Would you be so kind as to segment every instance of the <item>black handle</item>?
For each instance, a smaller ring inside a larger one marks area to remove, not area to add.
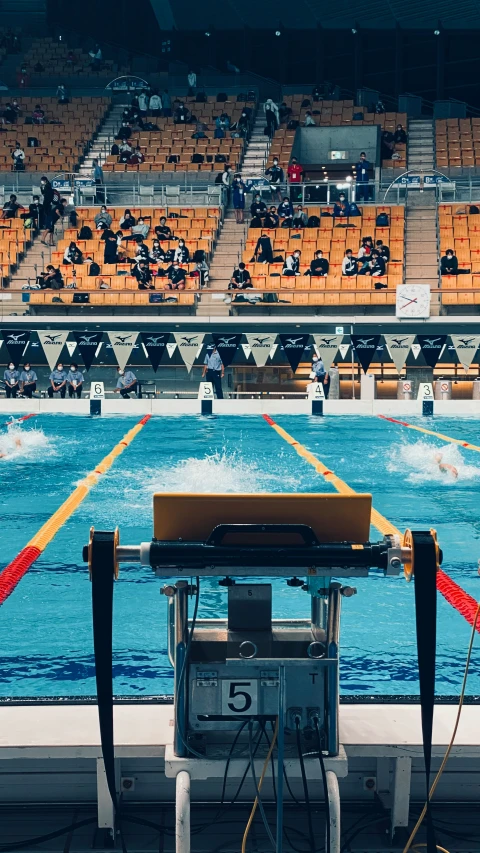
[[[215,527],[211,533],[206,543],[208,545],[218,546],[221,545],[226,535],[230,533],[250,534],[255,533],[282,533],[297,534],[301,536],[305,545],[310,546],[319,545],[318,540],[310,526],[299,524],[220,524]]]

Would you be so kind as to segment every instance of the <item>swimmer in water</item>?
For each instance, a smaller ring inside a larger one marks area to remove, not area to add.
[[[16,437],[14,441],[15,441],[15,445],[17,449],[22,447],[22,442],[20,437]],[[7,458],[8,454],[1,451],[0,452],[0,459]]]
[[[437,453],[434,458],[434,461],[439,465],[439,470],[443,473],[451,473],[454,479],[458,479],[458,470],[453,466],[448,463],[442,462],[442,453]]]

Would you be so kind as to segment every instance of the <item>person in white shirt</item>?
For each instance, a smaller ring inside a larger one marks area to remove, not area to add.
[[[300,262],[301,250],[295,250],[292,254],[287,256],[285,261],[283,270],[282,271],[282,275],[289,276],[300,276]]]
[[[14,150],[12,153],[13,166],[15,171],[23,171],[25,167],[24,163],[25,159],[25,153],[21,146],[19,142],[17,142]]]
[[[147,111],[148,111],[149,101],[146,92],[142,92],[139,97],[138,100],[138,104],[139,110],[142,114],[146,115]]]
[[[195,90],[197,85],[197,80],[196,73],[192,70],[190,70],[187,76],[188,84],[189,88],[188,91],[188,95],[191,96],[195,94]]]
[[[162,101],[160,96],[156,92],[150,97],[149,106],[149,113],[155,116],[159,116],[162,109]]]
[[[345,255],[342,262],[342,276],[349,277],[357,275],[357,264],[356,260],[353,256],[351,249],[346,249]]]
[[[305,115],[304,125],[305,127],[316,126],[315,121],[310,111],[307,111]]]
[[[227,166],[224,170],[222,177],[222,186],[226,189],[227,199],[227,207],[230,203],[231,195],[232,173],[232,166]]]

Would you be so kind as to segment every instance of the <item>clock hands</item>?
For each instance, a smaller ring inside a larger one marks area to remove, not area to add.
[[[418,298],[410,299],[407,298],[409,297],[402,296],[403,299],[407,300],[406,305],[403,307],[407,307],[407,305],[418,302]]]

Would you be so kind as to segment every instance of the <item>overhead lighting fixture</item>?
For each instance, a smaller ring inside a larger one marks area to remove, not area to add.
[[[437,29],[433,31],[435,36],[439,36],[440,35],[440,31],[441,30]]]
[[[282,35],[281,30],[276,30],[275,32],[275,36],[278,37],[280,37]]]
[[[211,36],[211,32],[209,31],[205,31],[205,35],[206,37],[210,37]]]
[[[348,182],[351,182],[352,181],[352,177],[351,175],[347,175],[345,180]]]
[[[356,28],[352,28],[351,31],[353,35],[356,35],[358,31],[357,30]]]

